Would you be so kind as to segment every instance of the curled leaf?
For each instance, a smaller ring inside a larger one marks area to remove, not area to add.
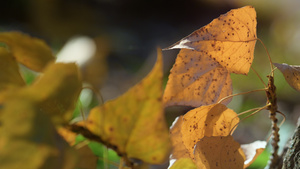
[[[205,137],[200,140],[196,145],[195,150],[195,159],[197,167],[203,169],[239,169],[243,168],[244,164],[245,156],[243,152],[240,147],[239,143],[235,141],[231,135],[227,135],[229,136],[219,136]]]
[[[225,136],[230,135],[230,131],[234,128],[239,121],[236,113],[222,104],[214,104],[212,105],[199,107],[190,111],[183,116],[179,118],[174,126],[171,130],[171,139],[173,146],[173,152],[172,157],[177,159],[185,157],[189,157],[194,159],[194,147],[198,141],[204,137],[219,136]]]
[[[243,144],[241,145],[241,149],[242,149],[245,155],[246,160],[245,160],[244,164],[244,168],[246,168],[252,164],[259,155],[263,152],[265,148],[267,143],[264,141],[255,141],[255,142],[248,144]]]
[[[23,64],[27,67],[35,71],[37,71],[41,72],[48,63],[53,62],[54,62],[55,58],[53,55],[51,50],[44,41],[40,40],[41,39],[31,37],[25,34],[23,34],[19,32],[3,32],[5,33],[0,33],[0,42],[4,42],[9,48],[9,49],[18,62],[22,63]]]
[[[171,146],[169,140],[168,129],[165,122],[163,111],[163,105],[161,100],[162,96],[162,55],[160,50],[158,50],[158,56],[157,61],[151,72],[140,82],[130,89],[127,92],[116,99],[106,102],[103,106],[99,106],[91,110],[87,123],[87,128],[94,134],[100,137],[106,145],[112,148],[125,158],[129,158],[138,159],[151,164],[158,164],[164,162],[168,158]]]
[[[300,66],[298,65],[289,65],[284,63],[282,64],[276,63],[272,63],[281,71],[289,85],[295,89],[295,90],[300,91]]]

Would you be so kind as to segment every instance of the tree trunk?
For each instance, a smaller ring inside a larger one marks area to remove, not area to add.
[[[282,155],[283,159],[282,167],[280,166],[277,168],[288,169],[300,169],[300,119],[299,117],[297,127],[292,138],[291,139],[284,150]],[[282,159],[281,160],[282,162]]]

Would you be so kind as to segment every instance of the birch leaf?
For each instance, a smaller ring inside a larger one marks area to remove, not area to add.
[[[237,9],[234,9],[214,20],[212,22],[189,35],[167,49],[181,49],[177,57],[169,76],[169,78],[164,95],[164,100],[166,106],[179,105],[183,105],[197,107],[204,105],[217,103],[222,97],[230,95],[232,92],[230,73],[244,74],[248,73],[253,60],[254,49],[256,41],[256,13],[253,7],[249,6]],[[223,103],[225,104],[229,103],[230,99]]]
[[[182,49],[181,50],[177,57],[174,65],[170,72],[169,78],[164,94],[164,101],[166,106],[177,105],[183,105],[197,107],[204,105],[214,104],[215,103],[224,97],[232,94],[232,81],[230,77],[230,73],[224,68],[219,64],[212,59],[208,57],[203,56],[198,52],[194,50]],[[227,99],[223,104],[229,103],[232,99]]]
[[[281,71],[289,85],[293,88],[298,91],[300,91],[300,66],[298,65],[289,65],[284,63],[282,64],[276,63],[272,63]]]
[[[151,164],[158,164],[163,162],[168,159],[171,146],[169,140],[168,129],[166,125],[163,112],[162,93],[162,56],[161,51],[158,51],[158,58],[156,63],[152,70],[141,82],[137,84],[124,94],[117,98],[117,99],[106,102],[103,106],[98,106],[91,111],[87,122],[87,128],[93,133],[101,138],[107,145],[115,150],[122,156],[124,156],[129,159],[138,159]]]
[[[199,52],[200,55],[211,58],[228,70],[228,71],[232,73],[243,74],[247,74],[249,70],[252,63],[255,45],[257,36],[256,33],[256,25],[257,25],[255,9],[251,6],[246,6],[242,8],[234,9],[212,21],[212,22],[205,26],[195,31],[167,49],[173,49],[177,48],[182,49],[192,49]]]
[[[177,159],[185,157],[189,157],[194,159],[194,147],[198,141],[202,139],[205,135],[206,137],[217,136],[225,136],[229,135],[233,127],[239,122],[239,118],[237,118],[237,114],[232,110],[227,108],[224,104],[214,104],[207,106],[202,106],[198,108],[192,110],[187,113],[179,119],[171,130],[171,139],[173,146],[173,152],[172,157]]]
[[[229,136],[221,136],[205,137],[200,140],[196,145],[195,150],[195,159],[197,167],[203,169],[239,169],[243,168],[245,159],[245,156],[241,148],[239,143],[235,141],[231,135],[227,135]]]
[[[52,53],[51,49],[49,47],[43,40],[36,38],[31,37],[25,34],[23,34],[19,32],[3,32],[5,33],[0,33],[0,42],[4,42],[9,48],[9,49],[18,62],[35,71],[41,72],[49,62],[54,62],[55,58]]]

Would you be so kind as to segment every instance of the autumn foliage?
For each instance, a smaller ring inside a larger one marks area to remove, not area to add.
[[[89,148],[83,149],[76,147],[76,136],[81,135],[90,140],[98,142],[115,151],[121,157],[120,168],[147,168],[152,165],[165,163],[172,159],[176,160],[170,169],[189,168],[225,169],[232,168],[247,168],[264,149],[266,142],[257,142],[247,145],[241,145],[231,136],[241,121],[238,114],[225,106],[231,101],[232,89],[231,73],[247,75],[254,59],[254,48],[257,40],[256,29],[256,13],[254,7],[247,6],[242,8],[234,9],[215,19],[207,25],[197,30],[164,50],[180,49],[175,62],[170,72],[167,84],[163,91],[163,68],[162,49],[157,49],[157,60],[150,73],[125,93],[117,98],[106,102],[91,109],[87,118],[77,123],[70,123],[83,85],[81,74],[78,67],[75,63],[62,63],[56,62],[51,50],[44,41],[18,32],[8,32],[0,33],[0,41],[7,46],[0,48],[0,161],[0,168],[26,168],[30,169],[43,168],[89,168],[96,165],[97,156],[92,153]],[[274,64],[284,75],[288,83],[295,89],[299,91],[299,67],[282,64]],[[173,105],[191,106],[194,108],[176,119],[170,129],[166,124],[164,108]],[[33,84],[26,85],[20,72],[19,63],[32,70],[41,73],[35,80]],[[277,105],[269,99],[267,105],[261,109],[273,110],[277,111]],[[91,162],[85,166],[80,162],[86,160],[83,154],[89,154]],[[265,88],[267,92],[276,97],[275,91]]]

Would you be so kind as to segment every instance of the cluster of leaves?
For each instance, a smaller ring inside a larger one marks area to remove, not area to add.
[[[84,155],[92,153],[74,147],[76,135],[81,134],[87,138],[101,143],[117,152],[122,158],[120,168],[134,167],[146,167],[150,164],[160,164],[166,162],[171,154],[173,159],[177,160],[171,169],[184,168],[245,168],[262,152],[266,143],[260,142],[241,146],[231,136],[239,121],[237,113],[226,107],[230,100],[232,89],[230,73],[242,74],[246,75],[251,67],[256,39],[256,14],[253,7],[247,6],[242,8],[232,10],[225,14],[168,48],[172,49],[177,48],[181,49],[170,73],[168,82],[164,92],[162,82],[163,74],[162,51],[158,49],[157,61],[152,70],[145,78],[122,95],[115,99],[107,102],[92,109],[87,119],[75,124],[70,124],[77,101],[82,88],[82,82],[78,67],[73,63],[57,63],[48,46],[41,40],[16,32],[0,33],[0,41],[6,44],[0,48],[0,144],[0,168],[21,168],[25,166],[29,168],[75,168],[86,167],[79,162],[85,160]],[[164,117],[164,107],[174,105],[186,105],[196,107],[175,121],[169,133]],[[295,89],[299,90],[299,75],[298,68],[285,65],[275,64],[283,72],[287,80]],[[18,62],[33,70],[41,73],[34,83],[27,86],[20,73]]]

